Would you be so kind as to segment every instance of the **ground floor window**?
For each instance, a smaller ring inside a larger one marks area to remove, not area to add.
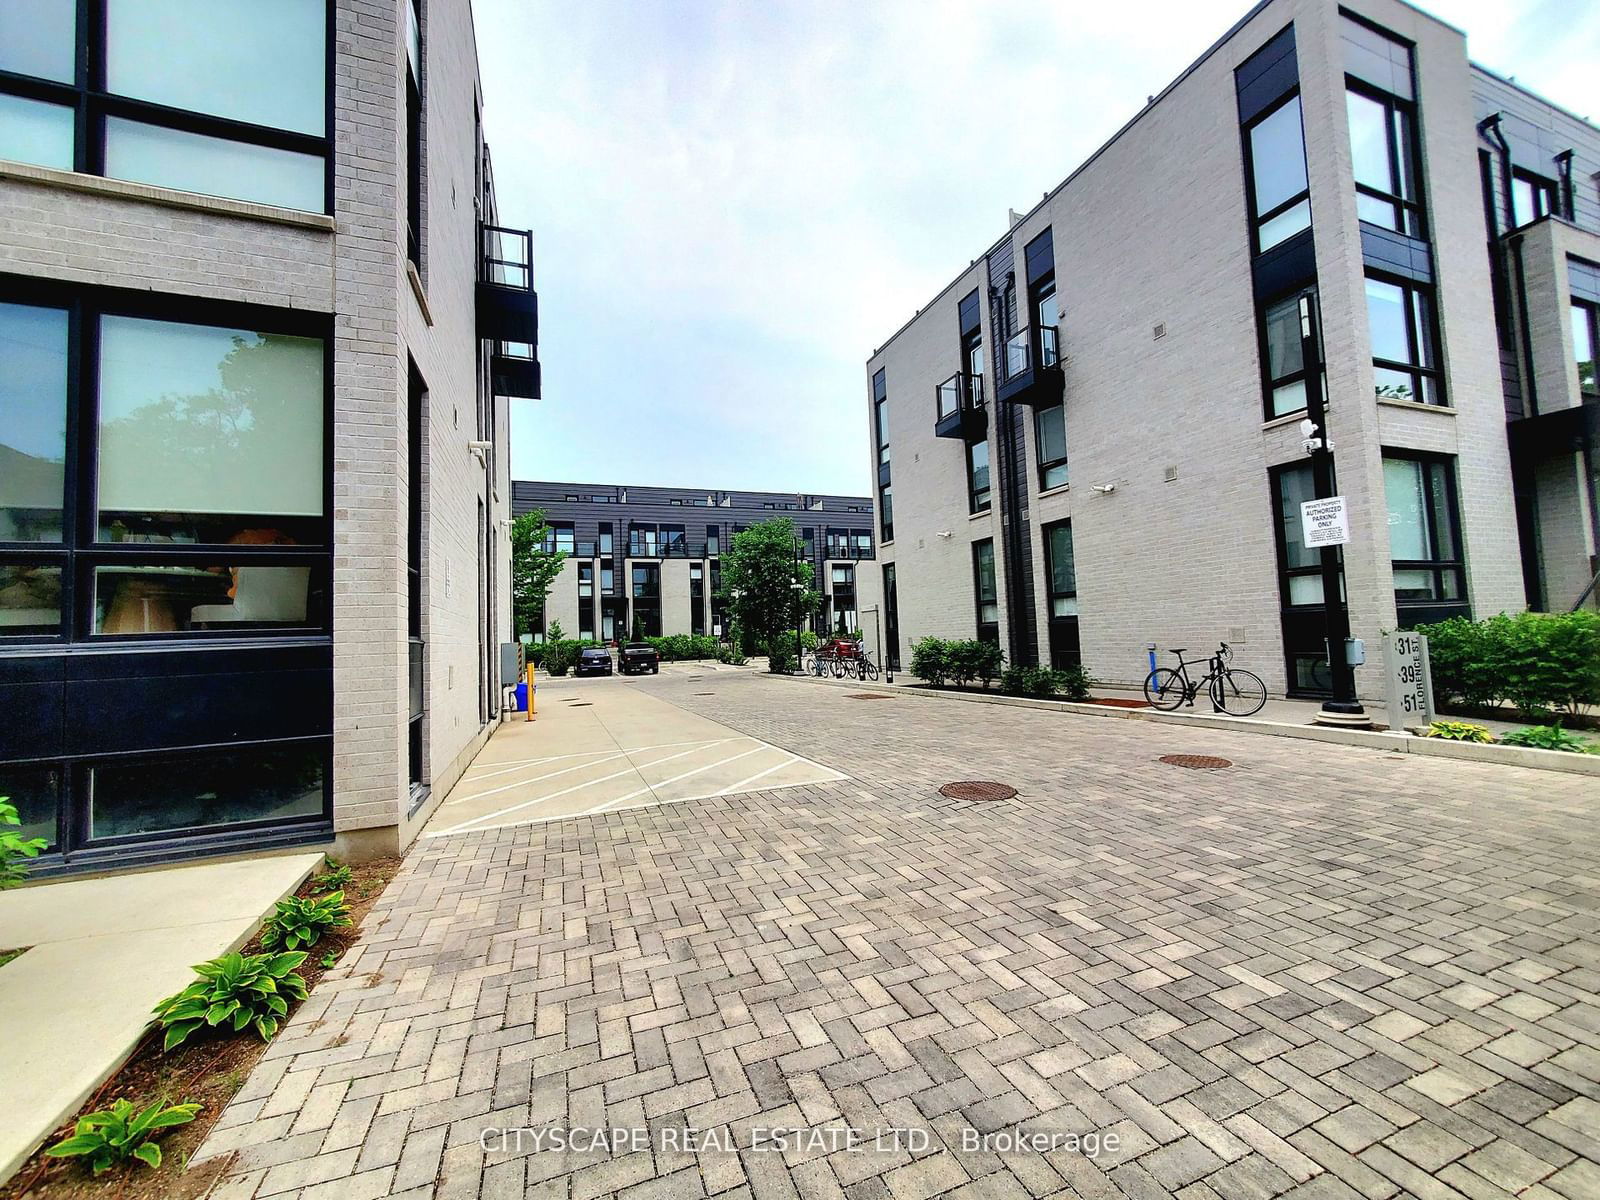
[[[856,597],[855,567],[850,564],[835,564],[831,570],[831,588],[832,610],[831,627],[833,632],[843,635],[852,634],[859,628]]]
[[[1453,464],[1452,459],[1387,453],[1382,461],[1395,595],[1400,626],[1405,628],[1443,618],[1467,607]]]
[[[1064,521],[1047,526],[1043,529],[1047,577],[1049,588],[1049,635],[1052,668],[1064,668],[1081,664],[1078,622],[1078,605],[1071,521]]]
[[[1318,695],[1331,694],[1332,681],[1327,657],[1326,620],[1320,552],[1304,545],[1301,521],[1301,504],[1316,497],[1312,466],[1309,461],[1285,465],[1271,472],[1276,533],[1282,634],[1285,650],[1288,690],[1293,694]]]
[[[324,762],[320,748],[272,748],[190,756],[178,760],[130,761],[89,768],[91,840],[169,833],[202,828],[321,816],[324,806]]]
[[[972,548],[976,614],[977,636],[979,640],[998,643],[998,598],[993,539],[985,539],[974,543]]]
[[[891,670],[900,669],[898,609],[896,567],[891,563],[882,566],[885,619],[885,645],[883,649],[886,667]]]
[[[633,613],[631,634],[636,637],[659,637],[662,631],[661,612],[660,568],[658,563],[634,563],[631,570],[631,594]]]
[[[690,564],[690,605],[691,633],[695,635],[703,635],[706,628],[704,564],[696,562]]]

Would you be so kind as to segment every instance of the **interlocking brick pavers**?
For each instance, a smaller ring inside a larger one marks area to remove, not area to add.
[[[663,698],[850,774],[841,782],[425,839],[375,909],[359,943],[284,1030],[202,1151],[237,1154],[224,1185],[229,1198],[398,1193],[413,1196],[1184,1197],[1188,1200],[1301,1197],[1592,1195],[1600,1153],[1600,850],[1592,785],[1582,777],[1302,742],[931,701],[878,706],[870,722],[835,689],[737,674],[706,698],[668,675],[641,685]],[[775,1143],[773,1129],[897,1131],[880,1147]],[[970,1141],[1015,1133],[1118,1137],[1093,1159],[1069,1148]],[[953,802],[936,789],[962,777],[1010,781],[1021,794],[1004,802]],[[640,1130],[641,1144],[548,1143],[491,1132]],[[1160,754],[1202,751],[1231,757],[1233,770],[1191,774],[1155,762]],[[685,1144],[686,1130],[721,1130],[737,1149]]]

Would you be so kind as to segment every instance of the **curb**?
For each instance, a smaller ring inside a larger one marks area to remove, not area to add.
[[[1219,728],[1231,731],[1348,745],[1393,753],[1406,753],[1568,773],[1600,776],[1600,756],[1519,747],[1467,743],[1419,737],[1410,733],[1380,732],[1238,718],[1124,708],[1081,703],[876,684],[765,673],[763,677],[919,699],[950,700],[1031,708],[1091,717],[1145,721],[1194,728]]]

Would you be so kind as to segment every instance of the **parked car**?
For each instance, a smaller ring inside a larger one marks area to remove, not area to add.
[[[620,646],[618,656],[618,666],[621,673],[625,675],[647,671],[653,674],[659,673],[659,654],[654,647],[646,643],[631,642]]]
[[[596,674],[611,675],[613,671],[613,659],[609,650],[601,646],[582,649],[574,666],[574,675]]]

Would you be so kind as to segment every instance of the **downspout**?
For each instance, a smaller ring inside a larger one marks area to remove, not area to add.
[[[1523,250],[1524,235],[1513,234],[1506,239],[1511,255],[1514,293],[1519,329],[1519,344],[1523,365],[1528,416],[1535,416],[1539,412],[1531,334],[1529,326]],[[1478,131],[1496,147],[1501,166],[1501,196],[1505,226],[1508,231],[1516,228],[1515,212],[1511,186],[1512,174],[1511,149],[1501,127],[1501,114],[1497,112],[1479,122]]]
[[[991,504],[996,506],[1005,553],[1001,566],[1002,580],[998,581],[1003,589],[1007,613],[1008,659],[1013,665],[1020,662],[1019,654],[1022,644],[1019,619],[1020,605],[1016,587],[1016,562],[1019,552],[1014,535],[1015,515],[1009,502],[1013,468],[1011,454],[1013,437],[1012,422],[1015,405],[1009,401],[1002,405],[998,398],[999,368],[1003,344],[1010,334],[1003,297],[1005,292],[990,283],[989,290],[992,328],[996,331],[997,343],[992,348],[994,387],[989,438],[991,471],[996,475],[991,488]]]
[[[1566,220],[1575,221],[1574,197],[1572,179],[1572,164],[1574,153],[1573,149],[1568,149],[1554,156],[1558,171],[1561,211]]]

